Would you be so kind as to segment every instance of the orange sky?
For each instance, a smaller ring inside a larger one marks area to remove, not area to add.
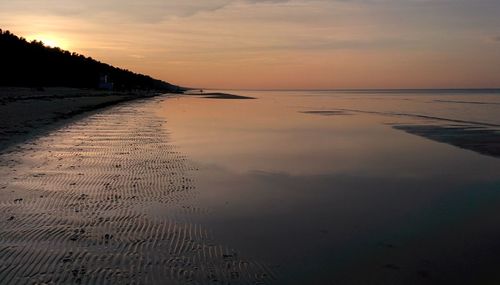
[[[184,86],[211,88],[290,89],[369,88],[500,87],[500,2],[495,0],[343,0],[298,0],[294,1],[278,0],[140,0],[89,0],[85,1],[67,0],[18,0],[14,1],[0,0],[0,27],[30,39],[36,38],[95,58],[102,61]]]

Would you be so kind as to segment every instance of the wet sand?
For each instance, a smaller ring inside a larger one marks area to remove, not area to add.
[[[247,96],[235,95],[236,94],[218,93],[208,93],[203,95],[204,98],[215,99],[255,99],[257,98]]]
[[[0,152],[8,147],[37,136],[41,136],[60,126],[64,125],[70,119],[78,115],[131,100],[159,95],[155,92],[138,91],[130,92],[118,92],[91,90],[68,88],[48,88],[40,90],[28,88],[0,88]]]
[[[420,124],[402,124],[398,123],[390,124],[395,129],[407,132],[407,133],[417,135],[431,140],[451,145],[476,152],[487,156],[500,157],[500,135],[499,124],[444,118],[440,117],[417,114],[390,112],[367,111],[348,109],[342,109],[338,110],[321,110],[303,111],[300,113],[327,116],[331,116],[353,114],[357,113],[372,114],[387,116],[406,117],[415,118],[421,120]],[[447,101],[441,100],[438,102],[448,102],[455,103],[458,101]],[[479,103],[483,106],[487,103]]]
[[[184,93],[185,95],[192,96],[196,96],[204,98],[213,99],[256,99],[255,97],[245,96],[234,94],[225,93],[219,92],[213,92],[205,93],[189,91]]]
[[[436,141],[456,146],[460,148],[471,150],[481,154],[496,157],[500,157],[500,131],[498,130],[466,125],[458,126],[451,126],[447,125],[443,126],[429,125],[394,125],[393,128],[400,130]]]
[[[190,202],[197,193],[191,174],[196,170],[185,156],[178,152],[170,142],[164,119],[155,115],[159,97],[125,103],[74,121],[46,135],[21,144],[0,156],[0,248],[0,284],[256,284],[266,284],[275,278],[274,273],[259,261],[246,259],[235,250],[214,240],[209,229],[198,223],[190,222],[190,217],[208,213]]]

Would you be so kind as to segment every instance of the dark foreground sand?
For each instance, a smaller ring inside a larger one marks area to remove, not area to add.
[[[260,262],[246,259],[230,248],[219,244],[211,238],[211,232],[202,225],[190,222],[189,216],[202,215],[207,211],[192,204],[190,198],[196,194],[195,184],[190,177],[190,172],[195,170],[188,161],[169,141],[164,119],[154,115],[161,97],[128,102],[68,123],[43,136],[30,139],[0,155],[0,280],[0,284],[267,284],[275,278],[273,272]],[[51,110],[42,120],[41,125],[48,123],[59,116],[58,112],[72,112],[93,105],[127,99],[116,94],[113,98],[79,97],[74,101],[65,98],[61,106],[49,106],[53,99],[40,100],[41,108],[31,108],[24,119],[18,118],[12,123],[19,127],[2,128],[4,138],[8,137],[6,130],[26,130],[34,125],[38,126],[36,112]],[[5,103],[22,110],[28,105],[25,99]]]

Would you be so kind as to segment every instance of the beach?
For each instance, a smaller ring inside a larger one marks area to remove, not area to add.
[[[7,147],[26,140],[32,137],[45,134],[56,127],[62,125],[69,120],[79,115],[127,101],[135,99],[154,96],[158,94],[157,92],[136,91],[132,92],[100,91],[101,90],[69,88],[29,88],[1,87],[0,92],[0,151],[5,150]]]
[[[204,210],[190,205],[190,197],[194,195],[194,185],[189,174],[195,168],[169,142],[167,131],[163,127],[165,120],[155,115],[153,111],[161,100],[151,98],[127,102],[98,112],[92,112],[52,129],[43,135],[34,137],[3,154],[1,158],[0,212],[4,218],[0,222],[0,279],[2,284],[81,284],[111,284],[131,282],[137,284],[168,284],[205,283],[226,283],[231,279],[242,283],[258,282],[272,278],[272,272],[258,262],[244,259],[233,250],[212,240],[210,230],[185,218]],[[117,101],[100,100],[98,104]],[[167,211],[169,215],[157,215]]]
[[[470,284],[485,280],[493,284],[500,279],[496,269],[500,248],[496,243],[500,234],[497,228],[500,177],[498,173],[498,95],[487,93],[405,93],[318,91],[214,91],[206,91],[213,96],[163,95],[131,99],[125,95],[116,95],[106,98],[81,94],[63,100],[71,103],[58,105],[58,97],[47,99],[51,109],[38,126],[35,109],[43,110],[44,97],[6,101],[32,111],[31,117],[11,117],[26,133],[15,134],[21,139],[9,140],[0,157],[0,283],[7,284],[404,284]]]

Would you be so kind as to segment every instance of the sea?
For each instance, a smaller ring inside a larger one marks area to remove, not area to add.
[[[495,284],[500,282],[500,149],[500,92],[496,90],[347,90],[303,91],[259,91],[221,90],[204,92],[230,93],[256,98],[252,100],[220,100],[196,97],[180,97],[165,101],[159,113],[166,118],[172,141],[197,165],[196,178],[199,204],[211,210],[211,215],[199,215],[195,221],[209,226],[220,241],[269,265],[276,274],[278,284]]]
[[[44,137],[33,139],[0,156],[1,189],[0,210],[5,218],[0,223],[0,284],[51,283],[112,284],[127,282],[142,284],[500,284],[500,90],[491,89],[473,90],[433,90],[206,90],[202,93],[186,95],[168,94],[121,104],[76,120]],[[243,97],[219,96],[219,92]]]

